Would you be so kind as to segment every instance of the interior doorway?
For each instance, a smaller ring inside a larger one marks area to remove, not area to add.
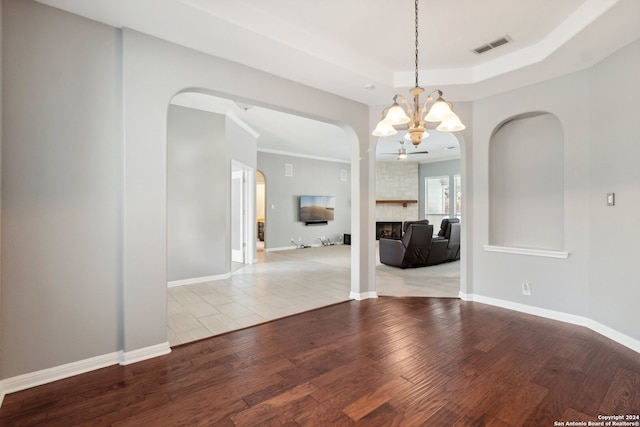
[[[255,241],[255,232],[252,226],[255,216],[253,213],[254,204],[252,200],[255,178],[254,170],[248,166],[232,160],[231,177],[231,256],[232,263],[247,264],[254,263],[255,245],[251,243]]]
[[[266,234],[266,180],[264,174],[260,171],[256,171],[256,217],[257,225],[256,248],[257,252],[262,252],[265,250]]]

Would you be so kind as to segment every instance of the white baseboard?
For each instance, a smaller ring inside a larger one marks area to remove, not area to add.
[[[23,390],[88,372],[99,369],[119,363],[120,352],[116,352],[105,355],[97,356],[91,358],[21,375],[5,379],[0,382],[0,406],[6,393],[7,394]]]
[[[639,353],[640,353],[640,341],[619,332],[609,327],[589,318],[552,310],[545,309],[527,305],[499,299],[472,294],[467,294],[460,291],[459,295],[462,300],[482,303],[507,309],[534,315],[560,321],[585,327]]]
[[[128,352],[120,351],[74,362],[8,378],[0,381],[0,407],[5,395],[81,374],[117,364],[126,365],[167,354],[171,351],[168,341],[164,343]]]
[[[226,279],[231,277],[231,273],[225,273],[225,274],[209,276],[194,278],[172,281],[167,283],[167,287],[174,287],[195,284],[203,283],[211,281],[220,280]]]
[[[267,252],[272,252],[283,251],[299,249],[305,249],[303,248],[299,248],[295,246],[285,246],[287,247],[282,247],[268,248],[264,250]],[[323,245],[319,243],[314,243],[312,244],[306,244],[305,247],[308,248],[322,247]],[[337,243],[333,244],[337,246]]]
[[[122,365],[127,365],[160,356],[165,355],[171,352],[170,344],[167,342],[127,352],[120,352],[119,363]]]
[[[294,246],[285,246],[287,247],[283,247],[267,248],[266,247],[265,252],[276,252],[278,251],[293,250],[297,248]]]
[[[350,299],[361,300],[373,298],[378,298],[377,292],[374,291],[372,292],[357,293],[352,291],[349,296]]]

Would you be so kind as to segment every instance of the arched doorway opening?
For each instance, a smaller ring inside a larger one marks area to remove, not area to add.
[[[320,241],[339,242],[344,234],[349,234],[352,220],[351,203],[350,143],[344,145],[346,158],[336,159],[300,152],[277,150],[259,145],[268,130],[260,128],[260,114],[268,115],[268,122],[274,126],[279,122],[273,111],[264,112],[254,107],[224,99],[216,99],[212,108],[190,104],[178,95],[171,104],[168,123],[168,188],[172,191],[168,195],[168,261],[171,272],[175,272],[179,253],[173,247],[176,235],[191,239],[192,246],[208,241],[208,246],[192,251],[192,257],[180,261],[193,264],[193,259],[201,259],[204,266],[213,259],[205,253],[219,252],[215,271],[211,270],[194,275],[188,270],[182,270],[183,277],[170,276],[168,299],[168,337],[171,345],[180,344],[350,299],[351,255],[337,256],[333,246],[325,248]],[[329,194],[336,197],[335,219],[324,226],[307,226],[298,216],[299,198],[306,194]],[[250,257],[261,262],[236,263],[233,254],[244,249],[236,243],[243,230],[252,232]],[[330,127],[330,132],[347,134],[336,125],[320,124],[305,118],[304,133],[313,127],[316,135]],[[251,175],[251,196],[237,198],[248,171]],[[182,234],[175,232],[175,218],[184,216]],[[311,249],[299,250],[290,240],[301,241]],[[186,203],[175,203],[175,194],[183,199],[192,193]],[[258,256],[259,237],[263,237],[264,251]],[[297,119],[288,114],[286,120],[291,126]],[[325,153],[331,152],[326,142],[320,149]],[[325,249],[324,253],[311,255],[314,249]],[[323,144],[300,144],[300,149]],[[294,135],[299,132],[293,127],[287,131]],[[198,99],[217,97],[199,94]],[[177,189],[176,181],[182,181],[182,186]],[[260,234],[260,221],[264,224]]]
[[[376,145],[376,228],[384,234],[385,227],[396,227],[394,238],[399,238],[403,232],[403,224],[407,221],[428,220],[433,229],[434,236],[438,235],[443,219],[458,219],[464,227],[464,164],[462,138],[458,134],[429,130],[429,136],[416,148],[396,136],[379,138]],[[459,254],[457,259],[447,258],[425,267],[403,269],[385,264],[380,261],[379,239],[376,248],[376,290],[378,295],[401,296],[458,297],[462,286],[463,261]],[[381,234],[376,231],[376,238]]]

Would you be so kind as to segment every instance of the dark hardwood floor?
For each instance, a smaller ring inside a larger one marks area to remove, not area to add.
[[[598,421],[598,415],[640,415],[640,355],[585,328],[453,298],[384,298],[347,302],[174,348],[171,354],[126,366],[114,366],[9,395],[0,410],[0,425],[23,426],[129,425],[134,426],[257,426],[270,425],[339,426],[346,425],[383,426],[554,426],[554,422]]]

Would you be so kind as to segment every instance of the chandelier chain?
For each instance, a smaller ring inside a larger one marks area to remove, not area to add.
[[[419,41],[418,34],[418,6],[419,0],[415,0],[415,86],[419,88],[418,75],[418,39]]]
[[[437,89],[428,94],[423,104],[420,101],[420,95],[424,93],[425,89],[419,86],[419,0],[414,0],[415,8],[415,87],[409,91],[413,99],[413,108],[410,104],[411,99],[406,98],[400,94],[396,94],[393,98],[393,104],[382,111],[382,117],[371,134],[378,137],[395,135],[397,131],[396,126],[406,125],[407,131],[405,138],[411,141],[415,147],[419,146],[424,138],[428,136],[426,122],[440,122],[435,130],[449,132],[459,131],[465,129],[464,125],[453,111],[453,104],[442,99],[442,91]],[[432,102],[431,106],[427,109],[428,102]]]

